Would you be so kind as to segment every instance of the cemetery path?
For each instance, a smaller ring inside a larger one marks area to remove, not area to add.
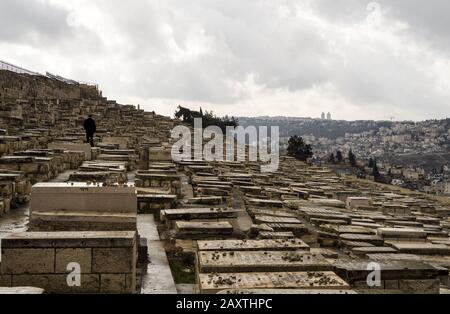
[[[147,242],[150,262],[147,267],[147,272],[143,276],[141,291],[141,294],[177,294],[177,290],[175,284],[163,244],[159,237],[153,215],[138,215],[138,229],[140,236],[147,239]]]
[[[242,192],[237,189],[233,189],[232,193],[233,193],[232,209],[239,210],[238,217],[233,223],[234,227],[238,230],[246,232],[250,230],[253,223],[251,218],[247,212],[245,208],[244,196]]]

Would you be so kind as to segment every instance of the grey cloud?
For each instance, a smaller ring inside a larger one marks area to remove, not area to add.
[[[209,103],[213,106],[242,109],[242,104],[255,96],[248,90],[237,90],[236,85],[243,85],[250,76],[264,92],[286,91],[292,93],[307,92],[318,86],[333,86],[337,97],[364,111],[379,106],[378,110],[389,111],[392,106],[404,111],[406,117],[430,117],[429,109],[441,115],[450,113],[447,105],[448,91],[438,91],[435,86],[449,80],[448,74],[436,70],[435,62],[439,57],[442,62],[450,49],[445,44],[448,39],[449,22],[444,18],[450,3],[436,0],[425,3],[414,0],[379,1],[388,22],[407,22],[409,29],[383,33],[383,28],[375,38],[366,38],[361,28],[369,12],[365,9],[370,1],[350,0],[199,0],[195,1],[175,0],[156,1],[82,0],[73,1],[74,10],[87,7],[98,9],[99,16],[94,18],[94,26],[69,27],[65,21],[70,11],[62,7],[35,0],[0,0],[0,25],[5,24],[9,29],[0,28],[0,38],[5,41],[26,43],[41,50],[47,61],[56,55],[66,66],[66,72],[61,74],[89,81],[97,81],[105,90],[105,94],[119,98],[160,99],[177,99],[188,102]],[[281,107],[287,112],[280,112],[278,107],[273,108],[275,114],[289,115],[288,104]],[[292,108],[299,105],[292,95]],[[4,7],[10,7],[9,15],[5,13]],[[306,8],[299,13],[299,4]]]
[[[66,22],[68,11],[60,7],[43,2],[38,1],[20,0],[9,1],[7,0],[0,0],[0,39],[4,41],[15,42],[22,42],[24,43],[57,40],[69,35],[71,31]]]

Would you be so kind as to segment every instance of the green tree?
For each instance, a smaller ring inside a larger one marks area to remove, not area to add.
[[[357,165],[357,162],[356,157],[352,150],[350,150],[348,156],[349,161],[351,166],[354,167],[358,166]]]
[[[374,166],[374,160],[371,158],[370,158],[368,163],[368,167],[371,168],[375,167]]]
[[[335,164],[336,163],[336,159],[335,158],[334,153],[332,153],[329,158],[328,162],[332,164]]]
[[[338,163],[342,163],[344,158],[343,159],[343,155],[341,151],[339,150],[338,152],[337,150],[336,157]]]
[[[217,126],[221,128],[224,133],[228,126],[233,127],[238,127],[238,120],[234,117],[229,118],[228,116],[223,118],[218,117],[211,111],[204,110],[204,113],[202,108],[200,108],[200,111],[193,111],[187,108],[179,106],[174,116],[178,119],[182,119],[182,121],[189,124],[193,126],[196,118],[201,118],[202,120],[203,128],[206,128],[210,126]]]
[[[373,175],[376,181],[379,179],[380,179],[381,175],[379,171],[378,166],[376,160],[374,160],[373,163]]]
[[[305,143],[302,137],[296,135],[294,136],[293,136],[289,139],[287,151],[288,151],[288,156],[294,157],[299,160],[303,161],[307,161],[307,159],[312,157],[313,153],[311,145]]]

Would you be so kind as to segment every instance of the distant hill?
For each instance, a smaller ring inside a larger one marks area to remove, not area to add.
[[[306,118],[262,117],[238,117],[239,125],[245,127],[253,125],[257,127],[262,126],[280,126],[280,137],[289,137],[295,135],[303,136],[306,135],[313,135],[317,137],[322,137],[331,139],[335,139],[340,137],[344,137],[346,133],[350,133],[354,134],[366,132],[378,132],[379,129],[383,127],[391,127],[394,123],[390,121],[353,121],[331,120],[326,120]]]

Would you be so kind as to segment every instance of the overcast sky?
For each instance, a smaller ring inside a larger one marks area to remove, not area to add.
[[[40,72],[47,71],[77,80],[98,83],[106,96],[125,104],[132,103],[165,115],[173,115],[178,103],[193,108],[211,109],[219,115],[255,116],[268,115],[319,117],[321,113],[330,111],[335,119],[409,119],[416,120],[450,117],[450,0],[390,0],[374,2],[361,0],[70,0],[0,0],[0,59]]]

